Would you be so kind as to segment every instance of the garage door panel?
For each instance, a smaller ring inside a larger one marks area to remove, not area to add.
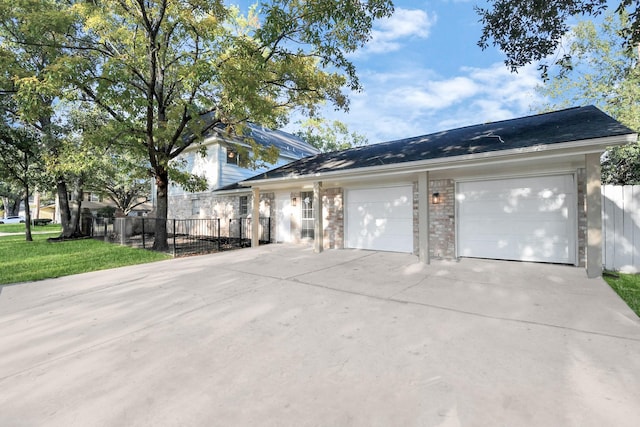
[[[575,259],[575,185],[572,175],[550,176],[460,183],[458,190],[458,254],[462,256],[486,258],[567,263],[573,263]]]
[[[346,217],[346,231],[345,246],[351,248],[404,252],[413,252],[413,193],[412,186],[404,186],[369,189],[355,189],[347,190],[345,199]]]

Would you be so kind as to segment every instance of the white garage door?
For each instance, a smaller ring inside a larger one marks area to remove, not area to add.
[[[346,234],[345,247],[352,248],[413,253],[413,191],[411,185],[393,187],[347,190],[345,196]]]
[[[459,183],[457,188],[458,226],[458,256],[469,257],[560,263],[574,263],[576,258],[576,203],[574,175],[558,175],[525,178],[467,182]]]

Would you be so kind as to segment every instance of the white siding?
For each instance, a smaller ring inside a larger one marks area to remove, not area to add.
[[[292,161],[292,159],[286,159],[282,157],[279,158],[275,165],[253,169],[244,168],[237,165],[229,164],[226,163],[226,148],[221,148],[221,159],[220,163],[221,169],[221,181],[219,187],[223,187],[252,177],[260,173],[265,172],[276,167],[283,165]]]
[[[207,147],[207,154],[204,158],[195,152],[184,153],[180,158],[186,160],[185,169],[192,173],[206,176],[210,191],[219,188],[250,178],[260,173],[288,163],[294,159],[280,157],[275,165],[256,169],[250,169],[231,164],[226,164],[226,148],[222,147],[218,144],[212,144]],[[171,184],[169,192],[170,196],[177,196],[187,194],[179,185]]]
[[[219,144],[215,144],[207,146],[207,153],[204,158],[195,152],[188,152],[178,157],[187,161],[183,169],[195,174],[205,176],[207,180],[210,189],[217,188],[219,187],[220,174],[220,168],[218,160],[219,156]],[[171,184],[170,187],[169,194],[173,196],[188,194],[183,188],[175,184]]]

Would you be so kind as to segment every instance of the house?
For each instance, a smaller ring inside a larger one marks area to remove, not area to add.
[[[270,200],[275,207],[275,240],[281,242],[309,241],[317,252],[330,248],[353,248],[414,253],[426,264],[432,258],[453,258],[466,257],[555,263],[585,266],[590,277],[600,275],[602,266],[601,241],[600,157],[607,147],[637,141],[635,133],[593,106],[587,106],[439,132],[422,136],[310,156],[244,180],[241,185],[251,189],[255,199]],[[261,207],[254,203],[250,208],[257,214]]]
[[[110,209],[117,212],[116,205],[110,198],[94,192],[82,192],[81,199],[81,209],[82,211],[95,217],[99,215],[106,209]],[[61,223],[60,202],[56,193],[54,203],[40,207],[37,212],[34,210],[33,215],[39,218],[45,218],[53,220],[54,223]],[[137,205],[128,213],[128,216],[146,216],[152,211],[153,207],[149,201],[145,198],[140,198]],[[73,199],[69,192],[68,197],[70,205],[70,209],[74,210],[77,209],[77,204]]]
[[[182,219],[217,218],[221,220],[222,235],[228,235],[230,221],[251,217],[252,194],[249,188],[239,186],[238,182],[275,167],[281,166],[302,158],[318,154],[319,150],[295,136],[279,130],[273,130],[248,122],[245,126],[246,131],[243,137],[231,137],[221,128],[216,128],[207,135],[202,144],[207,154],[203,157],[199,152],[199,147],[192,147],[179,158],[184,164],[183,169],[206,178],[208,186],[208,190],[194,193],[184,190],[181,186],[172,183],[169,188],[168,199],[169,204],[168,217]],[[273,146],[279,150],[278,160],[273,164],[266,164],[256,169],[244,166],[241,157],[250,150],[247,138],[266,148]],[[273,216],[269,200],[261,200],[260,216],[267,217]]]

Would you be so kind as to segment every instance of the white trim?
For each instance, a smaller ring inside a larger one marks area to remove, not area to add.
[[[457,183],[461,183],[473,181],[489,181],[505,179],[513,179],[537,177],[550,176],[560,176],[576,174],[576,169],[563,169],[555,171],[533,172],[524,173],[512,174],[514,173],[502,175],[501,174],[489,175],[481,175],[461,178],[453,180]]]
[[[251,194],[251,189],[250,187],[246,187],[244,188],[225,190],[213,190],[209,192],[205,193],[200,193],[210,195],[214,197],[218,196],[237,195]]]
[[[342,187],[344,191],[351,190],[368,189],[377,188],[375,189],[384,188],[392,188],[406,186],[413,186],[414,181],[404,180],[403,181],[391,182],[387,183],[383,183],[380,185],[373,185],[370,183],[346,186]]]

